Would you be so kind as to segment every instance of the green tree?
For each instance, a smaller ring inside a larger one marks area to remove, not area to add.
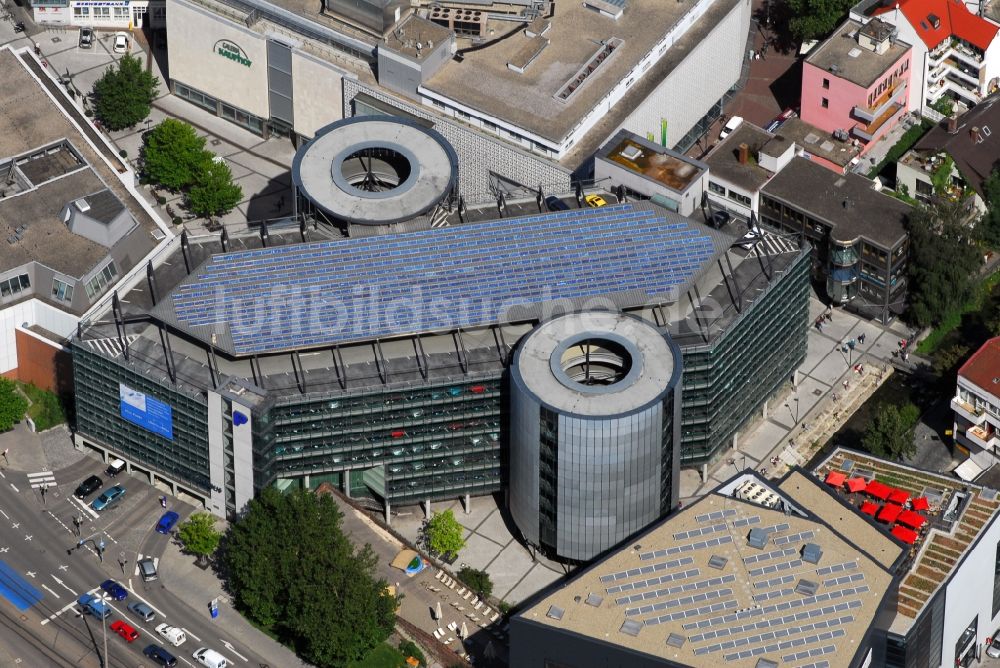
[[[945,155],[940,166],[939,166],[931,173],[931,181],[935,195],[942,197],[947,195],[948,189],[951,185],[954,162],[950,155]]]
[[[197,134],[192,126],[183,121],[167,118],[146,134],[142,154],[145,176],[152,182],[176,191],[185,189],[195,184],[197,175],[212,162],[212,153],[205,149],[206,139]]]
[[[133,127],[149,115],[152,102],[157,96],[159,80],[149,72],[145,70],[137,57],[125,54],[115,66],[107,69],[94,85],[93,89],[96,115],[103,125],[112,131]]]
[[[233,209],[240,201],[243,196],[242,188],[237,184],[233,183],[232,172],[224,160],[212,160],[197,171],[194,184],[188,193],[188,202],[191,209],[195,214],[205,217],[222,215]]]
[[[215,552],[219,545],[222,534],[215,528],[216,518],[211,514],[204,512],[196,512],[188,520],[179,526],[177,535],[186,550],[197,555],[199,563]]]
[[[920,327],[936,325],[963,307],[975,293],[980,262],[979,251],[975,244],[966,209],[961,204],[937,199],[933,205],[917,207],[909,216],[910,256],[908,268],[909,278],[909,321]]]
[[[15,424],[22,420],[28,407],[27,400],[19,393],[15,382],[6,378],[0,377],[0,433],[12,429]]]
[[[466,545],[463,536],[464,530],[460,523],[455,519],[453,512],[449,509],[442,513],[435,513],[427,523],[424,530],[428,546],[432,552],[440,555],[451,554],[456,554]]]
[[[865,432],[862,441],[865,448],[875,456],[886,458],[897,459],[913,455],[916,451],[914,440],[915,427],[919,419],[919,410],[913,403],[908,403],[899,408],[892,404],[883,404],[878,407]]]
[[[396,600],[386,593],[386,582],[373,577],[377,560],[369,544],[356,550],[341,530],[341,514],[331,497],[298,489],[284,496],[274,488],[266,488],[260,496],[250,502],[244,515],[230,527],[223,558],[236,604],[251,620],[265,627],[293,646],[304,659],[322,668],[342,666],[359,659],[389,636],[395,623]]]
[[[984,193],[986,197],[987,212],[977,227],[980,240],[989,247],[995,249],[1000,249],[1000,169],[994,169],[984,184]]]
[[[969,351],[969,347],[961,344],[954,344],[937,352],[934,356],[933,363],[934,370],[939,376],[943,376],[952,370],[968,356]]]
[[[493,584],[487,572],[469,567],[463,567],[458,573],[458,578],[477,594],[482,598],[487,598],[492,594],[493,588]]]
[[[835,27],[845,19],[851,6],[855,3],[851,0],[784,0],[789,16],[788,27],[791,35],[801,42],[814,39],[821,39],[833,31]]]

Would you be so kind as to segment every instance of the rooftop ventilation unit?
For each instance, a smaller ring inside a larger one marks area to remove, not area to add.
[[[667,638],[666,643],[669,646],[677,648],[681,648],[684,644],[686,640],[686,637],[676,633],[670,633]]]
[[[585,600],[585,603],[594,607],[600,607],[604,599],[600,596],[594,593],[590,593]]]
[[[90,211],[90,204],[83,198],[79,198],[81,199],[74,200],[73,204],[77,210],[84,213]]]
[[[637,637],[643,625],[641,622],[634,620],[626,620],[622,625],[620,629],[621,632],[634,637]]]
[[[643,153],[641,149],[637,146],[633,145],[627,145],[620,153],[620,155],[628,160],[633,161],[641,157]]]
[[[815,582],[803,579],[800,579],[797,584],[794,591],[799,594],[809,597],[814,596],[819,586],[819,584]]]
[[[728,562],[727,558],[720,555],[714,555],[709,559],[708,566],[716,570],[720,570],[724,568]]]
[[[557,620],[561,620],[563,616],[565,611],[563,609],[553,605],[548,610],[546,614],[547,617]]]
[[[615,20],[619,19],[623,14],[626,7],[626,0],[584,0],[583,5],[589,9],[596,11]]]
[[[759,549],[763,549],[766,545],[768,541],[768,532],[760,528],[756,528],[749,531],[748,544],[752,547]]]
[[[764,658],[760,658],[754,668],[778,668],[778,663],[774,661]],[[817,663],[812,665],[818,665]]]
[[[814,564],[818,564],[822,557],[822,550],[819,545],[812,543],[804,544],[802,551],[802,560],[808,563]]]

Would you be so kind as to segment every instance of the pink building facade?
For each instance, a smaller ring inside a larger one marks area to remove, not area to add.
[[[842,138],[857,140],[863,155],[900,121],[907,112],[911,87],[911,73],[912,47],[895,39],[891,31],[884,36],[881,45],[866,38],[862,31],[868,27],[848,21],[825,42],[817,47],[803,64],[801,106],[800,115],[802,120],[819,129]],[[876,24],[870,32],[875,32],[881,27]]]

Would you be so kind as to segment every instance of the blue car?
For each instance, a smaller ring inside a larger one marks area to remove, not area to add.
[[[110,579],[105,581],[100,585],[102,590],[104,590],[113,600],[118,601],[124,600],[127,596],[127,590],[114,580]]]
[[[120,485],[116,485],[107,489],[96,499],[91,504],[91,508],[97,511],[103,510],[109,507],[121,499],[125,495],[126,491],[124,487]]]
[[[172,511],[168,511],[161,517],[156,526],[156,531],[162,534],[168,534],[178,521],[179,517],[178,513]]]
[[[143,654],[155,662],[159,665],[169,668],[177,665],[176,658],[162,647],[155,644],[150,644],[143,650]]]
[[[111,613],[111,609],[107,604],[103,602],[99,596],[92,594],[83,594],[78,599],[78,603],[85,614],[90,614],[102,620],[106,619]]]

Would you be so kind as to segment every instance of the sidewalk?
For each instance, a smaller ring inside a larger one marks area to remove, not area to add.
[[[203,570],[195,566],[195,557],[182,553],[175,540],[171,540],[159,561],[159,578],[163,585],[195,610],[199,610],[209,619],[208,602],[214,598],[219,597],[219,617],[212,622],[239,643],[251,648],[274,668],[295,668],[308,666],[292,652],[251,625],[233,608],[218,579],[211,568]],[[204,605],[199,606],[198,601],[203,601]]]

